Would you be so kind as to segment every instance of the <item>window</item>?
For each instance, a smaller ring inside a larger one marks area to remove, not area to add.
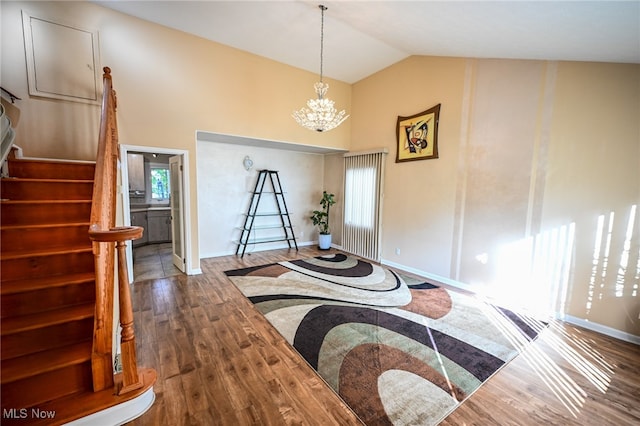
[[[376,189],[376,167],[361,166],[353,168],[347,168],[345,179],[345,224],[356,227],[372,228],[374,225],[374,221],[376,202],[378,195]]]
[[[170,190],[169,169],[162,167],[151,167],[151,184],[152,200],[165,200],[169,199]]]
[[[380,223],[384,157],[386,150],[366,153],[354,153],[345,155],[345,172],[344,217],[342,241],[342,246],[344,250],[378,262],[380,258]]]

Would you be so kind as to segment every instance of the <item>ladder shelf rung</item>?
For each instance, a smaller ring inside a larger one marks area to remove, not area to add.
[[[257,212],[252,214],[250,213],[244,213],[243,215],[251,217],[257,217],[276,216],[284,216],[291,215],[291,213],[268,212],[267,212]]]
[[[278,238],[272,237],[274,238],[259,238],[251,240],[245,242],[240,240],[234,240],[235,245],[236,244],[245,245],[257,244],[274,242],[289,241],[295,241],[295,238],[292,237],[288,238],[284,238],[282,237]]]
[[[254,226],[251,228],[239,226],[240,227],[236,227],[236,229],[246,231],[256,230],[277,229],[283,228],[283,224],[274,224],[272,225],[264,225]],[[284,225],[285,228],[293,228],[293,225]]]

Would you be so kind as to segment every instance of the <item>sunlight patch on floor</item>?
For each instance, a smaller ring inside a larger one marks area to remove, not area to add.
[[[521,353],[520,355],[566,408],[572,416],[576,417],[587,400],[588,393],[570,377],[562,367],[528,338],[504,313],[494,306],[486,303],[484,309],[486,314],[509,340]],[[607,363],[603,356],[591,348],[588,342],[580,338],[577,332],[569,334],[559,322],[551,321],[547,327],[540,321],[524,316],[518,317],[541,335],[537,338],[548,345],[567,362],[574,369],[588,380],[599,392],[606,393],[614,373],[614,366]]]

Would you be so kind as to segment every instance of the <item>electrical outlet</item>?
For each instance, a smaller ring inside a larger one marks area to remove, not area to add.
[[[400,248],[396,248],[395,250],[395,254],[398,255],[400,255]]]

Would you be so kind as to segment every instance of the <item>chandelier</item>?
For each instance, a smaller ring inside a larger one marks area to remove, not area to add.
[[[324,31],[324,12],[328,8],[323,5],[319,5],[321,12],[320,62],[320,81],[314,84],[314,89],[318,99],[309,99],[307,102],[307,107],[293,112],[293,118],[302,126],[308,129],[320,132],[331,130],[338,126],[349,117],[344,110],[339,112],[335,109],[333,101],[325,97],[330,85],[323,83],[323,53]]]

